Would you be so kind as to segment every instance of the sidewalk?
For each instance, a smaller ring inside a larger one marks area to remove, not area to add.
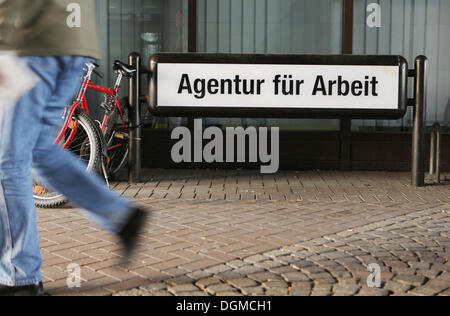
[[[145,174],[146,183],[133,185],[123,182],[113,183],[115,190],[153,210],[153,219],[142,236],[142,245],[137,258],[127,268],[118,266],[120,247],[114,238],[101,231],[78,212],[70,207],[56,210],[38,210],[40,238],[44,260],[43,273],[47,292],[51,295],[353,295],[450,295],[450,185],[410,188],[410,173],[352,172],[281,172],[276,175],[262,175],[255,171],[159,170],[147,170]],[[82,288],[70,289],[65,285],[68,274],[65,270],[71,262],[81,266]],[[368,276],[367,265],[377,263],[381,269],[381,288],[369,288],[366,283]]]

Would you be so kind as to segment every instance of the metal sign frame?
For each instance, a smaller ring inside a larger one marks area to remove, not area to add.
[[[157,54],[150,59],[148,68],[142,67],[139,53],[130,53],[129,58],[129,63],[137,68],[136,75],[129,79],[129,102],[130,108],[129,123],[130,137],[129,182],[140,182],[141,166],[142,127],[140,115],[141,103],[147,102],[154,115],[160,115],[176,117],[184,116],[191,117],[204,117],[208,114],[215,116],[244,117],[255,117],[255,108],[230,112],[230,108],[218,110],[213,108],[211,113],[205,113],[204,107],[200,112],[183,108],[158,109],[155,105],[156,78],[158,61],[173,62],[198,62],[202,60],[207,63],[212,58],[226,62],[233,62],[237,61],[259,63],[270,58],[272,63],[277,59],[279,64],[292,63],[292,60],[309,64],[324,64],[324,62],[343,65],[358,65],[362,63],[366,65],[396,65],[400,68],[399,101],[398,110],[383,113],[379,111],[361,110],[341,110],[337,111],[331,110],[297,110],[295,114],[291,113],[292,109],[277,112],[265,113],[263,117],[335,118],[356,118],[361,117],[366,118],[373,117],[387,119],[397,119],[405,116],[408,105],[414,108],[414,122],[412,134],[412,163],[411,182],[413,187],[421,187],[425,185],[425,139],[428,60],[426,56],[416,56],[413,69],[409,69],[406,60],[400,56],[361,56],[341,55],[337,56],[299,55],[253,55],[187,54]],[[141,77],[144,73],[149,76],[148,91],[145,95],[141,93]],[[407,97],[407,84],[408,78],[414,78],[414,95],[411,99]]]
[[[150,73],[148,87],[147,100],[151,114],[158,116],[171,117],[175,116],[200,117],[237,117],[260,118],[296,118],[331,119],[335,118],[366,119],[400,119],[405,115],[407,108],[408,63],[402,56],[367,56],[345,55],[275,55],[223,54],[175,53],[162,53],[153,55],[149,61],[148,68]],[[158,67],[159,63],[188,64],[229,64],[238,65],[242,64],[265,65],[301,65],[356,66],[395,66],[399,68],[398,109],[359,109],[337,108],[302,108],[244,107],[230,107],[192,106],[166,107],[158,105]]]

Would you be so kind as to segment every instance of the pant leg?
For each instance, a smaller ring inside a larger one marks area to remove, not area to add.
[[[124,222],[129,215],[132,208],[131,203],[107,189],[103,182],[97,174],[87,174],[84,165],[74,155],[53,144],[56,132],[61,123],[61,114],[65,105],[70,104],[80,85],[83,67],[89,60],[83,57],[66,56],[60,58],[63,70],[58,80],[54,93],[46,106],[42,120],[42,129],[33,152],[33,167],[40,178],[54,189],[67,197],[69,201],[86,210],[91,217],[103,228],[113,233],[118,233]]]
[[[34,284],[42,279],[40,271],[42,260],[38,240],[37,224],[32,189],[31,165],[33,160],[39,172],[44,175],[46,181],[66,195],[77,204],[93,212],[103,227],[116,233],[131,210],[131,204],[108,191],[99,180],[88,176],[75,157],[53,145],[55,134],[55,127],[61,123],[60,118],[64,105],[70,104],[80,81],[82,62],[77,57],[26,57],[22,58],[34,72],[39,76],[40,80],[36,86],[13,106],[0,108],[0,234],[0,284],[15,286]]]
[[[59,66],[55,59],[42,61],[41,68],[46,70],[40,75],[40,80],[34,88],[26,94],[16,103],[7,107],[1,107],[0,136],[0,244],[1,251],[0,256],[0,284],[15,286],[32,284],[41,280],[40,270],[42,262],[38,239],[36,214],[32,192],[32,178],[31,174],[32,152],[40,133],[42,116],[45,105],[55,87],[56,79],[59,75]],[[21,59],[27,64],[28,59]]]

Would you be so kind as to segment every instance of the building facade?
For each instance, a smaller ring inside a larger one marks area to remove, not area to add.
[[[101,62],[111,85],[114,75],[107,66],[117,59],[126,60],[129,53],[133,51],[140,52],[145,61],[156,52],[171,52],[315,54],[403,55],[412,67],[415,56],[426,55],[429,59],[429,68],[427,106],[427,126],[437,122],[446,127],[450,120],[450,17],[450,1],[446,0],[98,0],[98,20],[102,35],[104,56]],[[222,127],[233,126],[280,126],[280,150],[281,168],[300,169],[408,170],[410,162],[410,132],[412,125],[412,108],[404,118],[396,121],[365,120],[255,119],[244,118],[238,119],[210,118],[204,120],[204,124]],[[200,167],[195,165],[175,165],[170,160],[170,130],[181,125],[189,126],[189,118],[156,118],[145,112],[144,162],[145,167]],[[444,169],[450,167],[450,162],[444,146]],[[216,167],[238,167],[234,166],[217,165]],[[411,82],[409,96],[413,95]]]

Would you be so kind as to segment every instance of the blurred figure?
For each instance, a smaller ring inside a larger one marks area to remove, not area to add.
[[[4,16],[0,22],[0,102],[0,106],[5,106],[11,103],[28,90],[36,83],[36,76],[11,52],[9,50],[6,43],[11,41],[13,34],[13,25],[12,13],[16,10],[15,6],[10,6],[8,10],[6,10],[5,6],[0,0],[0,7],[5,13],[1,15]]]
[[[5,105],[15,100],[28,90],[32,88],[37,83],[37,78],[22,62],[22,61],[13,54],[0,51],[0,106]]]
[[[41,270],[42,261],[38,239],[37,223],[33,197],[31,168],[33,167],[42,179],[92,216],[103,228],[120,237],[125,249],[124,257],[128,257],[136,246],[136,236],[143,226],[147,213],[107,189],[100,178],[86,173],[83,164],[69,152],[53,145],[56,130],[61,123],[61,115],[65,106],[71,104],[80,85],[85,64],[100,56],[97,38],[95,0],[0,0],[0,37],[0,49],[16,54],[39,79],[35,86],[14,104],[8,107],[0,106],[0,295],[43,295]]]

